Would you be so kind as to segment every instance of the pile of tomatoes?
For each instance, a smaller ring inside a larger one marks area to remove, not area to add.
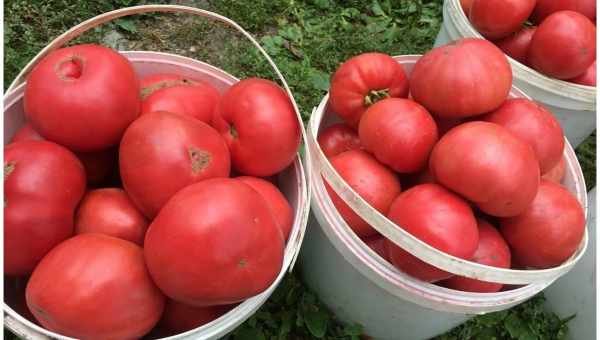
[[[587,86],[596,86],[596,0],[461,0],[461,6],[474,28],[485,37],[493,42],[512,58],[548,76]]]
[[[418,60],[409,76],[391,56],[379,53],[368,53],[353,57],[341,65],[332,77],[328,107],[344,122],[325,127],[319,134],[318,143],[331,164],[350,187],[376,210],[385,215],[400,228],[445,253],[482,264],[504,268],[548,268],[560,265],[576,251],[584,235],[585,219],[583,210],[576,197],[560,184],[565,173],[564,136],[558,121],[543,105],[524,98],[509,98],[512,82],[511,68],[505,55],[494,44],[482,39],[462,39],[429,51]],[[351,209],[326,182],[326,188],[334,205],[349,227],[374,250],[400,270],[416,278],[455,289],[474,292],[497,292],[503,285],[456,276],[423,262],[386,239]]]
[[[285,244],[293,225],[294,211],[276,184],[276,176],[295,160],[300,141],[300,127],[291,99],[277,84],[265,79],[251,78],[242,80],[221,93],[209,83],[172,74],[154,74],[139,79],[129,61],[117,52],[99,45],[79,45],[54,51],[37,64],[28,77],[24,97],[24,110],[27,122],[4,148],[5,215],[4,220],[5,259],[4,267],[9,294],[17,311],[50,330],[68,336],[85,339],[132,339],[142,337],[158,325],[157,334],[166,335],[187,331],[215,319],[242,301],[267,289],[281,272]]]

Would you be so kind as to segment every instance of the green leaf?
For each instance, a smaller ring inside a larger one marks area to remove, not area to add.
[[[375,0],[372,5],[371,7],[371,11],[372,9],[374,15],[379,16],[385,16],[386,14],[383,10],[381,6],[378,1]]]
[[[517,314],[512,314],[504,320],[504,325],[512,338],[520,340],[537,340],[537,337],[531,331],[528,326],[526,322],[520,318]]]
[[[266,340],[266,338],[262,330],[243,326],[237,330],[235,335],[234,340]]]
[[[313,87],[320,90],[324,91],[328,91],[330,86],[329,76],[325,73],[317,70],[315,69],[311,69],[311,71],[309,75],[309,80]]]
[[[306,312],[305,317],[305,322],[310,332],[314,337],[319,338],[323,338],[327,330],[329,319],[329,315],[324,311],[318,308],[318,310]]]
[[[116,25],[120,28],[126,31],[131,33],[135,33],[137,32],[137,28],[135,23],[133,19],[125,18],[122,18],[115,20]]]

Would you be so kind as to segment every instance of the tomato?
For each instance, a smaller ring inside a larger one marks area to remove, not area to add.
[[[294,161],[300,142],[300,128],[292,102],[285,91],[272,81],[256,78],[247,78],[235,84],[224,94],[213,119],[213,126],[223,135],[230,149],[232,165],[240,174],[262,177],[270,176],[281,171],[287,167]]]
[[[562,157],[564,146],[564,135],[559,122],[542,104],[524,98],[508,99],[498,110],[481,118],[482,120],[501,125],[518,137],[530,145],[533,149],[539,162],[540,170],[542,174],[550,170],[559,162]]]
[[[410,173],[420,171],[426,164],[430,153],[438,138],[437,126],[434,120],[424,107],[411,100],[396,98],[390,98],[378,102],[371,106],[364,114],[359,125],[359,134],[361,142],[365,149],[373,153],[380,162],[401,173]]]
[[[4,273],[10,275],[21,275],[30,273],[46,253],[59,243],[73,234],[73,214],[85,190],[85,173],[82,165],[72,153],[63,147],[49,141],[24,141],[8,144],[4,150]]]
[[[537,0],[537,3],[532,15],[533,22],[540,23],[548,16],[558,11],[569,10],[578,12],[589,18],[591,20],[595,22],[596,16],[596,6],[597,0]]]
[[[372,155],[360,150],[351,150],[335,156],[330,159],[331,164],[348,185],[360,196],[364,199],[375,209],[383,214],[387,213],[392,202],[401,193],[401,187],[400,182],[393,171],[381,164]],[[377,231],[353,211],[333,190],[327,182],[325,185],[326,189],[335,207],[351,229],[360,237],[365,237],[376,235]]]
[[[456,41],[444,46],[437,47],[428,52],[417,61],[410,76],[410,91],[416,102],[422,105],[431,113],[438,116],[448,118],[457,118],[473,116],[489,112],[499,107],[508,96],[512,83],[512,71],[507,59],[500,49],[488,41],[481,39],[468,38]]]
[[[358,149],[362,148],[360,139],[356,131],[344,124],[334,124],[324,129],[318,136],[318,142],[325,156],[329,158],[346,151]]]
[[[140,213],[124,191],[119,188],[105,188],[90,191],[85,195],[78,208],[75,218],[75,234],[90,233],[99,233],[127,240],[142,246],[148,222],[144,216]]]
[[[518,31],[530,15],[535,7],[536,0],[473,0],[470,11],[469,18],[474,28],[478,30],[483,36],[489,39],[498,39],[506,37],[513,33]]]
[[[446,118],[434,117],[437,126],[438,134],[440,137],[450,130],[454,127],[459,125],[463,123],[465,119],[450,118]]]
[[[222,137],[210,126],[189,116],[163,112],[156,112],[143,115],[139,118],[127,129],[120,144],[119,155],[120,172],[124,187],[128,195],[146,217],[153,218],[170,197],[185,186],[208,178],[219,177],[228,177],[230,170],[230,160],[228,148]]]
[[[387,250],[385,243],[385,239],[383,236],[379,235],[374,235],[376,236],[371,236],[363,239],[366,245],[370,248],[376,253],[383,259],[384,259],[389,262],[389,258]]]
[[[210,124],[215,110],[220,98],[218,91],[212,86],[206,82],[198,81],[183,78],[176,80],[165,80],[157,82],[141,89],[142,97],[142,105],[141,114],[144,114],[159,111],[164,111],[188,115],[204,122]],[[177,76],[164,76],[168,78],[173,78]],[[158,76],[151,76],[152,80]],[[147,79],[144,83],[149,83]]]
[[[47,140],[39,134],[29,123],[25,123],[14,135],[11,140],[11,143],[30,140],[35,141],[35,140],[40,141]]]
[[[363,114],[369,106],[382,99],[388,97],[407,98],[409,89],[407,77],[401,65],[388,55],[381,53],[365,53],[351,58],[342,64],[335,72],[331,80],[329,104],[332,110],[350,126],[356,129]]]
[[[534,198],[538,188],[540,175],[539,164],[532,148],[505,128],[499,125],[487,122],[476,121],[463,124],[451,130],[443,136],[433,149],[430,159],[430,171],[436,181],[473,202],[484,212],[494,216],[506,217],[517,215],[525,211]]]
[[[510,268],[511,262],[511,252],[506,242],[496,228],[484,220],[478,219],[479,241],[477,248],[471,260],[472,261],[480,264],[502,268]],[[457,290],[481,293],[491,293],[500,291],[503,286],[502,284],[487,282],[460,276],[454,276],[441,283],[446,287]]]
[[[594,61],[587,69],[584,73],[579,76],[576,77],[568,80],[569,81],[577,84],[596,87],[596,61]]]
[[[473,1],[474,0],[460,0],[461,7],[466,16],[468,17]]]
[[[524,27],[520,30],[515,33],[495,42],[496,45],[505,53],[510,57],[523,64],[527,64],[527,55],[532,38],[537,28],[538,27],[532,26],[534,27]]]
[[[53,51],[39,62],[29,74],[25,88],[24,103],[25,114],[35,130],[47,139],[77,151],[87,152],[105,149],[117,144],[129,124],[139,115],[140,109],[139,86],[133,67],[128,60],[117,52],[103,46],[87,44],[63,48]]]
[[[168,299],[161,319],[159,325],[174,334],[182,333],[204,325],[219,318],[221,316],[228,312],[233,307],[230,305],[221,305],[215,306],[197,307],[184,304],[171,299]]]
[[[479,238],[476,220],[470,207],[463,199],[437,184],[422,184],[414,187],[400,194],[394,201],[387,215],[389,219],[409,233],[437,249],[451,255],[465,259],[471,259],[477,248]],[[425,263],[386,239],[386,245],[391,262],[395,267],[412,276],[428,282],[433,282],[445,279],[452,276],[452,274]]]
[[[542,180],[537,194],[531,205],[521,214],[517,216],[500,220],[501,230],[503,235],[513,251],[513,255],[518,262],[525,266],[537,268],[548,268],[560,265],[575,252],[583,237],[586,223],[584,212],[579,202],[569,191],[558,184]]]
[[[548,16],[538,27],[532,39],[528,54],[528,63],[536,70],[548,76],[560,79],[569,79],[579,76],[585,72],[596,59],[596,29],[593,23],[586,17],[576,12],[570,11],[561,11]]]
[[[270,182],[259,178],[247,176],[237,177],[237,178],[257,191],[265,200],[272,213],[277,225],[281,229],[284,240],[287,240],[291,231],[294,219],[294,212],[286,198],[276,186]]]
[[[284,251],[284,240],[270,209],[259,193],[240,180],[224,178],[206,180],[187,186],[172,197],[151,224],[147,232],[144,245],[144,253],[148,268],[155,282],[167,296],[182,303],[195,306],[206,306],[236,303],[262,292],[272,284],[281,270]]]
[[[68,336],[83,339],[100,339],[104,340],[133,339],[143,336],[157,323],[163,310],[165,298],[152,281],[145,266],[142,249],[133,243],[121,239],[99,234],[83,234],[64,241],[47,254],[33,272],[26,289],[27,304],[38,321],[47,329]]]
[[[565,175],[566,169],[566,163],[564,157],[560,159],[560,160],[554,167],[542,175],[541,179],[545,180],[559,184],[561,184],[562,181]]]

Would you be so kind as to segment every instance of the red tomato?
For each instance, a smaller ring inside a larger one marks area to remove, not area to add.
[[[527,64],[527,55],[532,38],[537,28],[538,27],[524,27],[517,32],[503,39],[496,41],[495,44],[505,53],[510,57],[523,64]]]
[[[379,235],[375,235],[367,238],[362,239],[368,247],[369,247],[382,258],[386,260],[387,261],[389,261],[389,258],[387,250],[385,243],[385,239],[383,236]]]
[[[456,41],[444,46],[435,48],[428,52],[417,61],[410,76],[410,91],[416,102],[422,105],[431,113],[438,116],[448,118],[458,118],[479,115],[493,110],[499,107],[508,96],[512,83],[512,72],[506,56],[494,44],[482,39],[467,38]]]
[[[229,152],[226,144],[222,137],[210,126],[189,116],[163,112],[156,112],[143,115],[132,124],[125,133],[120,145],[119,155],[120,171],[124,187],[129,196],[139,209],[149,218],[153,218],[170,197],[185,186],[208,178],[229,176],[230,166]]]
[[[36,141],[34,140],[40,141],[47,140],[39,134],[29,123],[25,123],[15,134],[12,138],[11,143],[12,143],[31,140],[32,141]]]
[[[78,208],[75,218],[75,234],[90,233],[99,233],[123,239],[137,244],[142,246],[148,223],[146,219],[137,209],[123,190],[119,188],[105,188],[90,191],[85,195]]]
[[[365,149],[373,153],[379,161],[400,173],[410,173],[420,171],[426,164],[430,153],[438,138],[437,126],[434,120],[424,107],[411,100],[396,98],[390,98],[378,102],[370,107],[364,114],[359,125],[359,134],[361,142]]]
[[[538,161],[532,148],[505,128],[499,125],[486,122],[476,121],[463,124],[451,130],[443,136],[433,149],[430,159],[430,171],[436,181],[473,202],[484,212],[494,216],[506,217],[517,215],[525,211],[534,198],[538,188],[540,173]]]
[[[359,137],[356,131],[344,124],[334,124],[324,129],[318,136],[318,142],[326,157],[330,158],[343,152],[362,148]]]
[[[576,77],[584,73],[596,59],[596,29],[593,23],[586,17],[576,12],[570,11],[561,11],[548,16],[538,27],[532,39],[528,54],[528,62],[533,68],[546,75],[560,79],[568,79]]]
[[[270,176],[283,170],[294,161],[300,142],[300,127],[291,101],[286,92],[275,83],[269,80],[254,78],[249,78],[236,83],[225,93],[213,118],[213,126],[223,135],[230,149],[232,163],[235,169],[241,173],[246,175],[263,177]]]
[[[394,173],[388,168],[381,164],[369,154],[360,150],[351,150],[335,156],[330,159],[332,165],[339,174],[354,191],[364,199],[375,209],[383,214],[387,213],[392,202],[401,193],[401,187],[400,182]],[[352,230],[360,237],[365,237],[376,235],[377,231],[368,224],[351,209],[333,190],[327,182],[325,184],[326,189],[335,207]]]
[[[172,197],[151,224],[145,237],[144,252],[147,265],[154,280],[164,293],[173,299],[186,304],[197,306],[205,306],[236,303],[262,292],[272,284],[281,270],[284,251],[284,243],[281,231],[277,225],[268,206],[259,193],[243,182],[235,179],[220,178],[207,180],[187,186]]]
[[[70,151],[54,143],[43,141],[24,141],[6,145],[4,152],[4,273],[10,275],[21,275],[30,273],[46,253],[59,243],[73,234],[73,214],[85,190],[85,173],[82,165]]]
[[[336,70],[331,81],[329,104],[334,112],[350,126],[356,129],[363,114],[369,106],[381,99],[389,97],[406,98],[408,94],[408,79],[401,65],[388,55],[381,53],[365,53],[349,59]]]
[[[489,39],[498,39],[506,37],[513,33],[518,31],[530,15],[535,7],[536,0],[473,0],[470,11],[469,19],[474,27],[485,37]]]
[[[512,250],[514,258],[522,265],[537,268],[548,268],[560,265],[575,252],[583,237],[586,222],[583,210],[579,202],[568,190],[557,184],[548,181],[542,180],[537,194],[532,204],[521,214],[517,216],[500,220],[501,231]]]
[[[561,158],[559,162],[551,169],[542,175],[541,179],[545,180],[559,184],[561,184],[562,181],[564,177],[566,170],[566,164],[564,158]]]
[[[292,229],[294,217],[294,212],[286,198],[276,186],[270,182],[259,178],[247,176],[237,177],[237,178],[257,191],[265,200],[272,213],[275,220],[280,229],[281,229],[284,240],[287,240]]]
[[[474,0],[460,0],[461,7],[466,16],[468,17],[473,1]]]
[[[470,260],[480,264],[502,268],[510,268],[511,262],[511,252],[506,242],[496,228],[487,222],[478,218],[479,242],[476,252]],[[499,292],[503,286],[502,284],[487,282],[459,276],[454,276],[442,283],[445,286],[452,289],[470,292],[487,293]]]
[[[145,266],[142,249],[131,242],[100,234],[85,234],[76,236],[62,243],[49,252],[35,269],[27,285],[26,294],[27,305],[40,323],[47,329],[67,336],[84,339],[118,340],[139,338],[151,330],[158,321],[163,310],[165,298],[152,281]]]
[[[562,158],[564,147],[564,135],[560,124],[553,114],[542,105],[530,100],[522,98],[508,99],[500,108],[492,113],[482,117],[482,120],[501,125],[518,137],[530,145],[533,149],[539,162],[541,174],[551,170]]]
[[[596,87],[596,61],[594,61],[583,74],[569,80],[568,81],[582,85],[591,86]]]
[[[172,334],[182,333],[204,325],[218,318],[228,312],[233,307],[230,305],[226,305],[199,307],[192,306],[181,303],[171,299],[168,299],[165,305],[165,308],[159,324]]]
[[[87,152],[105,149],[118,144],[126,128],[138,115],[140,111],[139,85],[132,66],[127,59],[115,51],[102,46],[89,44],[63,48],[52,52],[38,63],[28,76],[24,99],[24,107],[27,118],[38,132],[47,139],[65,146],[73,150]]]
[[[532,17],[533,22],[540,23],[548,16],[558,11],[569,10],[578,12],[589,18],[591,20],[595,22],[596,16],[596,6],[597,0],[537,0],[537,3],[533,12]]]
[[[454,256],[465,259],[471,259],[477,249],[478,241],[478,232],[476,220],[470,207],[464,200],[437,184],[422,184],[414,187],[404,192],[394,200],[388,214],[388,218],[406,231],[435,248]],[[386,244],[392,264],[402,271],[416,278],[429,282],[433,282],[449,278],[452,274],[425,263],[386,239]]]

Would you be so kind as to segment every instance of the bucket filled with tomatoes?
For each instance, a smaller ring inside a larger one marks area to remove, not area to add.
[[[465,38],[433,49],[421,56],[391,56],[380,53],[365,53],[345,61],[333,74],[329,93],[314,111],[308,129],[308,143],[312,160],[313,221],[301,255],[304,278],[343,320],[361,323],[368,335],[382,339],[401,334],[403,339],[431,339],[474,315],[507,309],[535,295],[571,269],[585,252],[588,240],[586,227],[587,201],[583,175],[575,154],[559,123],[548,107],[532,99],[514,85],[509,61],[498,47],[485,39]]]
[[[534,99],[546,105],[559,120],[567,137],[575,147],[595,130],[596,104],[596,0],[525,0],[521,1],[489,0],[446,0],[444,4],[444,22],[435,45],[441,45],[457,39],[471,37],[485,38],[501,48],[508,57],[514,76],[514,84]]]
[[[122,339],[176,337],[219,339],[253,314],[267,300],[296,258],[306,225],[310,195],[298,150],[304,134],[301,118],[288,86],[270,58],[248,33],[228,18],[192,7],[152,5],[127,8],[104,14],[80,24],[53,41],[22,72],[4,97],[4,167],[5,207],[4,224],[5,326],[26,338]],[[271,80],[258,78],[239,79],[206,63],[176,55],[154,52],[118,52],[103,46],[91,44],[63,47],[66,43],[84,31],[115,18],[147,12],[182,12],[213,19],[236,29],[253,42],[274,69],[284,87]]]

